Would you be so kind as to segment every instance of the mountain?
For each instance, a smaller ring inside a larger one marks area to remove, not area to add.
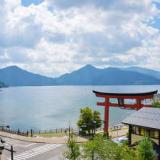
[[[12,66],[8,67],[5,68],[1,69],[0,70],[0,81],[1,81],[10,86],[30,86],[47,85],[51,85],[53,83],[53,79],[51,78],[46,77],[41,75],[35,74],[24,70],[16,66]]]
[[[90,65],[87,65],[69,74],[66,74],[62,76],[57,79],[57,84],[62,85],[128,85],[133,84],[131,85],[138,84],[160,84],[160,80],[159,79],[143,73],[141,73],[134,71],[125,70],[118,68],[114,68],[110,67],[110,68],[99,69],[94,67]]]
[[[99,73],[99,69],[96,68],[90,65],[86,65],[86,66],[81,68],[78,70],[71,72],[73,73],[65,74],[63,75],[58,78],[57,78],[56,82],[58,83],[56,84],[63,85],[79,85],[77,84],[86,85],[92,85],[94,80],[93,79],[94,75]]]
[[[36,86],[57,85],[128,85],[143,84],[145,85],[160,84],[160,78],[156,77],[155,75],[155,71],[157,76],[157,71],[152,70],[145,72],[146,71],[142,72],[139,67],[139,69],[129,68],[124,69],[120,68],[112,68],[112,67],[100,69],[101,68],[95,68],[95,67],[91,65],[87,65],[83,67],[70,73],[65,74],[57,78],[51,78],[37,74],[32,73],[22,69],[16,66],[12,66],[1,69],[0,70],[0,81],[1,81],[10,86]],[[142,70],[144,70],[143,67]]]
[[[125,69],[131,71],[137,71],[135,72],[146,74],[154,77],[160,79],[160,72],[158,71],[153,70],[145,68],[137,67],[129,67]]]

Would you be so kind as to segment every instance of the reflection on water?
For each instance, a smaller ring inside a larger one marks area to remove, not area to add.
[[[25,130],[30,128],[39,129],[51,129],[65,127],[70,123],[74,126],[76,126],[76,122],[79,116],[79,111],[81,107],[89,106],[101,112],[103,117],[103,107],[96,107],[96,101],[99,100],[92,92],[92,90],[111,92],[141,92],[155,90],[160,88],[160,86],[155,86],[150,86],[68,86],[36,87],[14,87],[1,89],[0,94],[0,114],[1,112],[0,121],[1,124],[9,124],[13,128],[17,128]],[[110,108],[110,125],[118,123],[122,120],[129,114],[134,111],[119,109],[121,108]]]

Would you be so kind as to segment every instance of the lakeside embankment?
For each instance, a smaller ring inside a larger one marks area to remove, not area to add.
[[[5,131],[0,131],[0,136],[5,137],[11,138],[23,141],[31,142],[36,143],[43,143],[60,144],[66,144],[68,140],[69,136],[67,132],[66,134],[59,133],[59,136],[58,133],[56,134],[49,134],[49,136],[45,135],[45,133],[41,134],[40,135],[36,134],[32,137],[28,136],[16,135],[18,134],[3,132]],[[126,126],[125,126],[115,129],[110,128],[109,132],[109,136],[112,138],[120,137],[126,135],[127,135],[128,129]],[[82,143],[88,140],[89,139],[87,139],[83,137],[77,136],[77,141],[78,143]],[[101,130],[99,131],[96,132],[98,133],[103,133],[103,131]],[[47,132],[46,134],[48,134]]]
[[[40,136],[28,137],[19,135],[5,132],[0,131],[0,136],[5,137],[16,139],[18,140],[31,142],[36,143],[43,143],[58,144],[63,144],[67,143],[68,139],[68,138],[67,134],[66,136],[58,137],[38,137]],[[87,139],[77,136],[77,142],[80,143],[87,141]]]

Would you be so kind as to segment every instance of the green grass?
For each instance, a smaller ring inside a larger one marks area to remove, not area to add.
[[[34,136],[47,137],[59,137],[68,136],[68,133],[60,132],[55,133],[57,132],[48,132],[46,133],[42,133],[38,134],[40,133],[35,133]]]

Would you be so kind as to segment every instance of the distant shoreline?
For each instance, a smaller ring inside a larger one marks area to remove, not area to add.
[[[83,86],[87,86],[85,87],[92,86],[155,86],[160,85],[160,84],[100,84],[102,85],[98,84],[93,84],[95,85],[90,84],[86,85],[87,84],[78,84],[74,85],[73,83],[73,85],[71,84],[67,85],[69,84],[64,84],[63,85],[18,85],[14,86],[16,85],[11,86],[13,85],[7,86],[8,85],[1,87],[0,85],[0,88],[4,88],[19,87],[52,87],[53,86],[53,87],[57,86],[55,87],[60,86],[60,87],[63,86],[61,87],[68,86],[75,86],[73,87],[80,86],[78,87]]]

